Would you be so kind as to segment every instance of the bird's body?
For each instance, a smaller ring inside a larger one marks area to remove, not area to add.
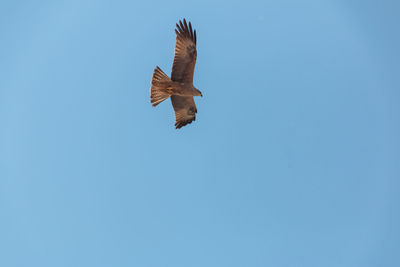
[[[193,86],[193,75],[197,56],[196,41],[196,31],[192,29],[191,23],[187,24],[185,19],[179,22],[175,31],[177,35],[176,39],[175,54],[171,75],[171,79],[157,66],[154,71],[151,83],[150,95],[153,106],[157,105],[169,97],[170,97],[175,113],[176,121],[175,125],[177,129],[190,123],[196,119],[197,108],[194,102],[193,96],[202,96],[201,92]]]

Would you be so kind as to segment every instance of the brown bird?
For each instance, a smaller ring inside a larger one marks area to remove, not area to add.
[[[151,83],[150,94],[151,102],[154,107],[169,97],[171,97],[171,101],[175,112],[176,121],[175,126],[178,129],[190,123],[196,119],[197,108],[196,107],[193,96],[202,96],[202,93],[198,89],[193,86],[193,76],[197,57],[196,42],[196,30],[193,31],[191,23],[188,24],[184,18],[183,22],[179,20],[179,24],[176,24],[176,37],[175,54],[172,68],[171,79],[157,66],[154,71]]]

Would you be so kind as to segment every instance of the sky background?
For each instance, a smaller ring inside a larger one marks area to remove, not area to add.
[[[58,267],[71,266],[204,267],[285,266],[400,267],[400,34],[400,1],[290,1],[206,1],[2,1],[0,5],[0,266]],[[174,24],[183,17],[191,21],[198,34],[198,58],[193,84],[203,92],[204,97],[195,99],[198,110],[197,121],[179,130],[174,129],[174,115],[169,99],[154,109],[149,102],[149,88],[153,69],[158,64],[168,75],[171,71],[175,41]]]

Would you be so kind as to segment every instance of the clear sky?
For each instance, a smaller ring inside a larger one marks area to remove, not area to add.
[[[0,266],[59,267],[135,266],[140,267],[294,267],[298,266],[315,267],[400,267],[400,49],[400,1],[290,1],[272,1],[162,0],[156,1],[2,1],[0,5]],[[157,65],[170,75],[175,41],[174,24],[183,17],[191,21],[198,34],[198,57],[193,84],[203,92],[204,98],[195,98],[198,109],[197,121],[188,126],[175,131],[173,111],[169,100],[154,109],[149,102],[149,88],[153,69]]]

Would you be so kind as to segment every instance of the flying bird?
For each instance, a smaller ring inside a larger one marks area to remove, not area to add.
[[[191,23],[188,24],[184,18],[183,20],[176,24],[175,34],[176,32],[176,39],[175,52],[171,75],[171,79],[157,66],[154,71],[151,82],[150,95],[152,105],[156,106],[166,99],[170,97],[175,114],[176,120],[175,127],[178,129],[190,123],[196,119],[197,108],[196,107],[193,96],[202,96],[202,92],[193,86],[193,76],[197,57],[196,40],[196,30],[193,30]]]

